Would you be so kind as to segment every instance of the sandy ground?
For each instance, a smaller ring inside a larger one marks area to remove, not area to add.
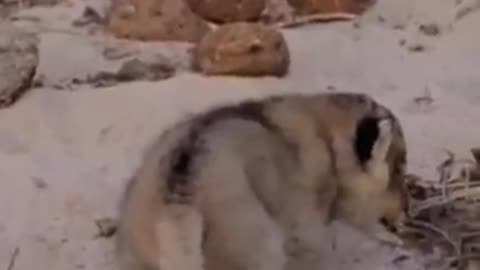
[[[360,20],[360,27],[353,27],[351,22],[308,26],[284,31],[292,54],[291,75],[282,79],[269,78],[253,79],[226,77],[205,77],[182,70],[174,78],[156,83],[144,82],[126,83],[108,88],[91,88],[86,85],[69,90],[59,90],[49,86],[62,81],[118,66],[118,62],[105,60],[101,51],[107,46],[125,46],[120,42],[99,35],[91,36],[53,31],[61,29],[74,31],[69,24],[82,12],[85,3],[101,5],[100,0],[78,1],[73,5],[63,5],[53,8],[37,8],[21,13],[42,18],[41,24],[24,24],[27,29],[42,28],[39,73],[45,77],[45,87],[33,89],[14,106],[0,112],[0,176],[2,183],[0,190],[0,269],[5,269],[15,247],[19,250],[14,269],[68,270],[73,269],[112,269],[111,239],[96,238],[95,219],[115,216],[117,200],[125,181],[133,171],[145,146],[167,126],[181,117],[217,104],[246,98],[288,92],[352,91],[369,93],[392,109],[399,117],[404,127],[409,147],[409,171],[427,177],[435,178],[434,166],[444,157],[442,149],[446,148],[460,155],[468,156],[471,147],[480,145],[480,128],[476,127],[480,121],[480,35],[476,34],[480,23],[480,12],[474,11],[456,21],[455,15],[460,7],[476,4],[466,0],[457,7],[454,0],[383,0]],[[333,234],[338,248],[322,262],[321,270],[364,269],[424,269],[424,260],[405,251],[381,246],[356,233],[338,229],[341,233]],[[185,52],[189,46],[184,44],[162,44],[140,45],[130,44],[128,48],[135,48],[146,53],[160,53],[181,67],[186,65]],[[436,23],[441,29],[440,35],[428,36],[417,30],[420,23]],[[420,104],[414,99],[423,96],[429,92],[433,101]],[[407,260],[395,260],[401,254],[409,254]]]

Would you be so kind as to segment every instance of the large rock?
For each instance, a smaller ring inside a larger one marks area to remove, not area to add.
[[[52,6],[57,4],[62,0],[0,0],[0,18],[5,18],[23,8],[28,8],[36,6]]]
[[[290,5],[294,8],[297,13],[302,14],[326,13],[339,12],[343,12],[356,14],[360,14],[364,12],[377,1],[375,0],[287,0]]]
[[[38,53],[38,38],[33,34],[27,33],[7,23],[0,23],[0,108],[4,108],[10,106],[16,101],[30,88],[35,75],[39,60]]]
[[[59,3],[62,0],[3,0],[1,1],[0,2],[0,6],[5,7],[7,6],[10,7],[26,8],[36,6],[53,6]]]
[[[107,15],[107,27],[116,37],[130,39],[149,41],[154,40],[195,42],[201,39],[209,30],[208,24],[192,12],[188,5],[181,0],[115,0],[112,5]]]
[[[211,21],[219,23],[224,23],[246,21],[255,21],[259,19],[266,5],[266,0],[186,0],[192,10],[204,18]]]
[[[194,49],[193,66],[196,70],[208,75],[231,75],[262,76],[266,75],[283,76],[287,74],[289,69],[290,61],[289,51],[285,40],[281,33],[271,28],[259,24],[240,22],[238,23],[228,24],[221,26],[215,31],[205,36]]]

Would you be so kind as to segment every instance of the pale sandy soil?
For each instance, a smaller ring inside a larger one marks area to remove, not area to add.
[[[480,146],[480,28],[480,12],[475,11],[455,21],[455,0],[383,0],[361,20],[359,28],[352,27],[352,23],[340,23],[309,26],[284,31],[292,53],[291,74],[283,79],[247,79],[220,77],[207,78],[184,70],[171,79],[155,83],[143,82],[127,83],[108,88],[93,89],[88,86],[75,87],[74,91],[56,89],[48,86],[64,80],[118,66],[118,62],[105,61],[100,53],[105,46],[118,46],[118,42],[99,36],[89,36],[47,31],[41,35],[41,61],[39,72],[45,76],[46,87],[34,89],[11,108],[0,111],[0,264],[0,269],[5,269],[15,247],[20,248],[14,269],[64,270],[77,269],[112,269],[111,239],[96,239],[95,219],[115,215],[117,201],[125,181],[133,171],[145,146],[167,126],[182,116],[224,102],[284,92],[319,92],[331,89],[369,93],[394,110],[404,126],[409,147],[409,171],[427,177],[435,178],[434,166],[445,157],[441,149],[446,148],[468,157],[470,147]],[[336,251],[323,260],[322,270],[374,269],[423,269],[423,257],[410,256],[410,252],[392,249],[364,239],[362,235],[338,229],[341,233],[331,235],[339,238]],[[45,9],[37,8],[23,13],[42,17],[44,23],[36,24],[51,29],[70,29],[70,21],[78,16],[86,2],[77,0],[74,5]],[[184,54],[189,45],[153,44],[143,48],[143,53],[159,52],[182,67],[187,63]],[[438,36],[428,37],[418,32],[418,23],[437,23],[442,30]],[[424,94],[427,88],[431,94],[433,103],[419,106],[413,100]],[[407,47],[418,44],[425,45],[425,52],[411,52]],[[393,263],[400,254],[409,254],[410,258],[400,263]],[[323,241],[324,246],[331,246],[333,239]],[[461,5],[469,5],[476,1],[466,1]],[[100,0],[89,0],[94,4],[99,5]],[[386,22],[378,21],[380,14]],[[403,24],[404,29],[394,29]],[[406,45],[399,45],[405,39]]]

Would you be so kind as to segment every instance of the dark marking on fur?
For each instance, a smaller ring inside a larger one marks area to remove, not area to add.
[[[200,134],[201,128],[197,126],[194,126],[186,137],[181,140],[177,146],[172,150],[171,155],[167,179],[167,183],[168,196],[166,196],[167,201],[185,204],[190,203],[193,195],[193,187],[189,180],[194,172],[194,159],[202,154],[202,141],[200,138]]]
[[[372,158],[372,151],[375,143],[379,136],[379,129],[378,125],[379,121],[379,118],[368,116],[360,120],[355,133],[354,144],[355,153],[359,161],[362,166],[368,161]]]
[[[260,123],[264,127],[269,130],[275,129],[275,125],[268,119],[264,113],[265,106],[264,102],[260,101],[246,101],[239,104],[231,106],[226,106],[220,107],[206,113],[203,117],[203,121],[205,126],[209,126],[216,122],[227,119],[235,118],[248,120]]]
[[[331,163],[330,168],[334,176],[338,176],[338,172],[337,155],[335,150],[334,147],[333,139],[331,133],[327,131],[325,126],[323,125],[317,125],[316,128],[317,136],[321,138],[325,143],[326,148],[328,152],[328,154],[331,158]]]
[[[169,201],[184,202],[188,202],[193,195],[192,185],[189,181],[195,173],[196,161],[198,157],[207,151],[204,146],[202,137],[206,130],[221,121],[228,119],[244,119],[258,123],[268,130],[274,132],[278,133],[278,129],[270,119],[265,115],[264,111],[266,103],[279,100],[279,97],[261,101],[247,101],[234,105],[228,105],[216,108],[191,119],[194,123],[189,132],[172,151],[167,178],[167,189],[169,193]]]

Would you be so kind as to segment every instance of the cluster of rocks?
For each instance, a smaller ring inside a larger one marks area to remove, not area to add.
[[[149,41],[153,40],[190,42],[195,43],[192,65],[195,70],[204,74],[210,75],[266,76],[264,75],[283,76],[288,73],[290,61],[289,51],[285,40],[281,33],[273,28],[259,23],[266,6],[266,0],[118,0],[113,3],[107,15],[107,29],[118,38],[123,38]]]
[[[176,41],[193,43],[191,66],[195,71],[207,75],[266,76],[284,76],[288,73],[290,64],[290,55],[286,40],[280,31],[265,22],[272,7],[285,5],[299,15],[338,12],[361,13],[376,0],[111,0],[111,4],[101,22],[105,24],[106,30],[118,38],[147,41]],[[38,51],[38,38],[33,34],[25,32],[7,22],[0,22],[0,77],[10,79],[0,81],[0,108],[7,107],[14,103],[22,94],[32,87],[39,60]],[[101,85],[109,85],[116,81],[134,80],[138,77],[154,80],[173,76],[174,70],[157,65],[153,66],[133,61],[118,73],[106,73],[90,79]],[[61,0],[5,0],[0,6],[7,9],[14,7],[28,7],[36,5],[55,5]],[[125,74],[131,72],[132,66],[134,75]]]
[[[277,5],[282,1],[299,15],[310,14],[342,12],[357,14],[364,12],[376,0],[115,0],[107,15],[107,27],[116,37],[140,40],[182,41],[195,43],[192,65],[198,71],[208,75],[283,76],[288,73],[290,62],[289,50],[282,34],[272,27],[261,23],[271,5]]]

